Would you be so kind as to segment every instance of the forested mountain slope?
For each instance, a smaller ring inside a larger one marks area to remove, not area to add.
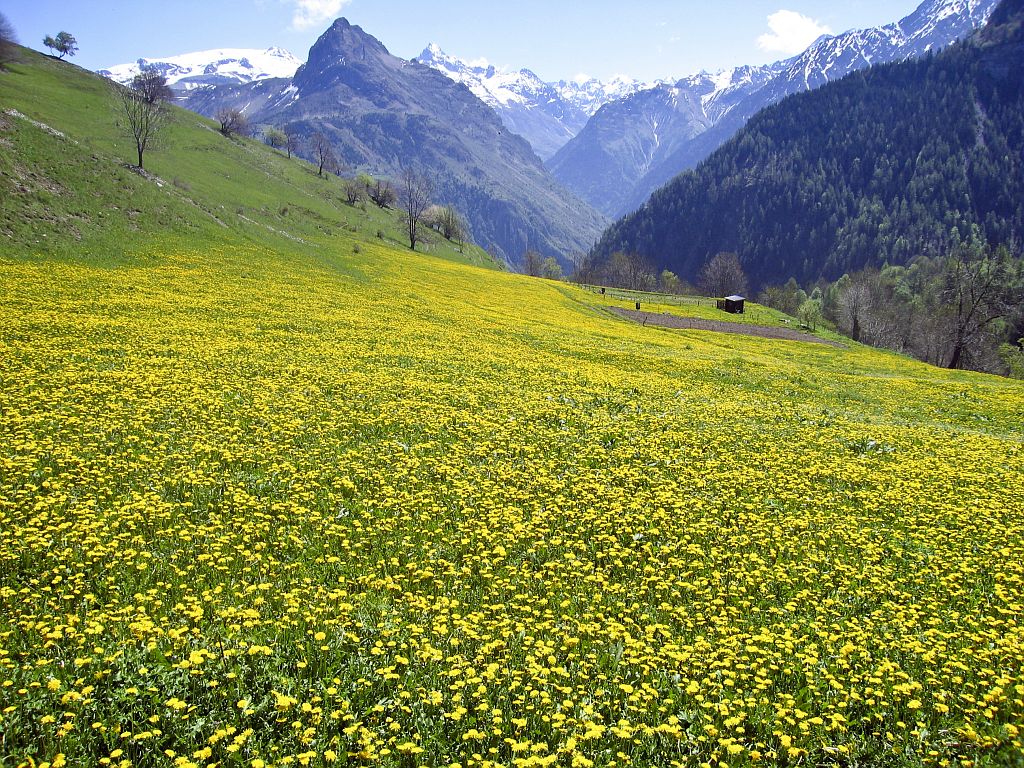
[[[1021,0],[1006,0],[983,30],[968,41],[930,58],[871,68],[809,93],[793,96],[757,115],[738,135],[693,172],[685,173],[656,193],[644,207],[611,226],[593,252],[598,260],[618,251],[634,252],[691,280],[711,256],[722,251],[736,251],[754,284],[834,278],[864,266],[905,262],[915,255],[940,253],[954,241],[980,236],[992,244],[1019,242],[1024,231],[1024,116]]]

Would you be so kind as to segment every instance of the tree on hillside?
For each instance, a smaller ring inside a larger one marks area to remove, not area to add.
[[[268,126],[263,131],[263,139],[266,144],[275,149],[280,149],[286,146],[288,136],[282,131],[272,126]]]
[[[314,161],[318,166],[318,175],[322,176],[325,169],[329,172],[334,172],[338,165],[337,159],[329,139],[322,132],[316,132],[311,139]]]
[[[433,205],[424,214],[424,222],[439,233],[447,240],[460,243],[467,237],[468,227],[464,219],[455,207],[450,205],[441,206]]]
[[[167,82],[166,76],[154,69],[145,69],[134,77],[131,83],[131,88],[137,92],[150,104],[173,101],[174,95]]]
[[[431,204],[432,187],[428,178],[410,167],[403,169],[399,184],[398,201],[403,213],[403,219],[410,242],[411,249],[415,250],[416,245],[422,238],[421,228],[423,224],[423,216]]]
[[[43,42],[45,46],[59,54],[58,59],[62,59],[66,56],[74,56],[78,51],[77,39],[71,34],[65,31],[61,31],[54,37],[48,36],[44,37]]]
[[[397,199],[397,194],[394,188],[387,180],[381,179],[375,179],[362,173],[358,178],[364,183],[368,195],[373,202],[380,208],[385,209],[394,205]]]
[[[560,280],[562,277],[562,270],[560,265],[554,257],[546,257],[542,263],[541,268],[541,276],[547,279],[556,280]]]
[[[347,203],[353,206],[362,201],[365,194],[365,187],[360,183],[359,179],[346,179],[343,183],[343,189]]]
[[[947,368],[954,369],[964,367],[996,323],[1009,315],[1015,308],[1019,308],[1020,262],[1011,258],[1008,248],[1001,247],[993,254],[981,246],[964,244],[958,247],[946,262],[943,296],[949,309],[951,324],[951,348]]]
[[[850,337],[853,341],[860,342],[869,324],[870,318],[873,313],[875,300],[875,292],[872,287],[871,275],[865,271],[861,271],[846,280],[839,296],[838,315],[840,329]]]
[[[112,83],[119,114],[125,119],[117,124],[133,137],[137,152],[138,168],[142,170],[144,152],[151,146],[166,120],[167,110],[163,100],[151,100],[150,95],[133,81],[128,87]]]
[[[232,107],[223,107],[216,114],[216,118],[220,125],[219,131],[226,137],[230,137],[233,135],[245,135],[248,130],[248,120],[241,109]]]
[[[541,274],[543,263],[543,256],[538,252],[531,249],[527,249],[523,258],[523,268],[524,274],[538,278]]]
[[[284,132],[286,138],[284,146],[286,150],[287,156],[289,159],[301,148],[301,137],[293,130],[286,128],[285,127]]]
[[[705,295],[720,297],[732,294],[747,294],[747,280],[737,254],[722,252],[713,257],[700,272],[699,284]]]
[[[5,64],[10,63],[16,60],[16,46],[17,40],[15,31],[13,26],[4,15],[0,12],[0,69],[3,69]]]

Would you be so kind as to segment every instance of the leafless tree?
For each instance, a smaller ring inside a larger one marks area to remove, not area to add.
[[[346,202],[350,205],[355,205],[361,201],[365,192],[365,187],[360,183],[358,179],[347,179],[343,184],[343,189],[345,194]]]
[[[698,281],[701,288],[708,296],[722,297],[731,294],[745,294],[748,289],[746,277],[736,253],[723,253],[716,254],[701,270]]]
[[[947,367],[953,369],[963,367],[988,335],[993,324],[1004,317],[1013,309],[1014,297],[1012,289],[1018,279],[1014,273],[1019,267],[1011,258],[1007,249],[1002,248],[994,254],[983,253],[980,247],[965,245],[958,248],[947,263],[943,296],[950,309],[951,327],[950,352]]]
[[[432,186],[428,178],[411,167],[403,169],[399,184],[398,200],[403,213],[403,218],[410,244],[411,249],[415,250],[417,242],[421,240],[421,229],[424,214],[431,204]]]
[[[137,149],[138,168],[143,169],[143,157],[146,150],[151,147],[167,118],[167,108],[161,100],[150,101],[146,93],[132,85],[127,87],[114,83],[115,100],[119,107],[119,113],[126,121],[118,124],[133,137]]]
[[[429,226],[434,229],[446,239],[450,241],[462,242],[466,238],[468,228],[464,220],[455,207],[450,205],[439,206],[432,204],[424,214],[424,222]]]
[[[17,37],[13,26],[4,15],[0,12],[0,69],[4,68],[6,64],[13,62],[17,60]]]
[[[397,199],[397,194],[393,186],[386,180],[367,177],[361,177],[364,181],[369,178],[369,183],[365,184],[370,199],[380,208],[385,209],[394,205]]]
[[[525,274],[530,276],[537,277],[541,275],[543,264],[543,256],[538,252],[531,249],[527,249],[523,258],[523,269]]]
[[[222,107],[216,114],[216,119],[220,125],[219,129],[222,134],[227,137],[234,135],[245,135],[248,130],[248,120],[241,109],[233,107]]]
[[[328,138],[322,132],[317,132],[312,136],[311,143],[313,151],[314,159],[318,166],[318,175],[322,176],[324,171],[333,172],[336,168],[338,164],[333,148]]]
[[[173,100],[174,95],[167,83],[166,76],[154,69],[145,69],[132,79],[130,87],[144,98],[150,105],[159,102],[167,102]]]
[[[852,277],[850,282],[843,290],[839,298],[839,327],[854,341],[861,341],[874,305],[874,297],[871,285],[867,275],[861,274]]]
[[[285,129],[284,132],[286,138],[284,145],[288,158],[291,159],[292,155],[296,153],[301,147],[301,140],[298,134],[291,130]]]

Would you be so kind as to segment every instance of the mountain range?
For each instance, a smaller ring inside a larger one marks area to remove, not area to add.
[[[225,85],[237,85],[272,78],[290,78],[303,62],[283,48],[273,47],[265,50],[253,49],[216,49],[160,58],[140,58],[134,62],[100,70],[98,73],[125,85],[143,70],[154,70],[164,75],[169,86],[176,91],[182,92]]]
[[[617,252],[635,254],[658,270],[667,269],[688,280],[695,280],[706,261],[719,252],[735,252],[755,287],[794,278],[803,284],[833,279],[862,268],[907,263],[916,256],[942,256],[963,242],[1019,249],[1024,237],[1024,0],[1003,0],[988,25],[967,40],[933,56],[876,66],[766,108],[696,169],[682,174],[656,192],[645,205],[610,227],[592,253],[597,264]]]
[[[379,41],[341,18],[313,46],[306,64],[279,48],[257,51],[227,49],[159,59],[141,59],[103,72],[125,83],[145,67],[164,72],[185,106],[210,117],[225,106],[241,108],[253,123],[285,126],[307,138],[321,132],[332,141],[337,155],[352,169],[395,178],[407,165],[430,169],[440,202],[452,203],[467,214],[475,239],[513,265],[527,248],[562,257],[589,249],[608,219],[641,206],[654,190],[710,155],[760,110],[792,93],[810,90],[872,64],[902,60],[944,47],[984,23],[997,0],[925,0],[914,13],[891,25],[820,38],[803,53],[783,62],[695,74],[675,81],[644,84],[629,79],[544,82],[527,68],[513,72],[451,56],[432,43],[412,62],[392,56]]]
[[[508,129],[526,138],[541,158],[547,160],[578,133],[601,106],[656,85],[618,76],[607,82],[592,78],[546,82],[528,69],[507,71],[483,62],[470,62],[445,53],[435,44],[430,44],[416,60],[437,69],[456,81],[464,84],[479,98],[497,112]]]
[[[583,129],[547,162],[556,178],[608,216],[619,216],[642,205],[652,192],[684,170],[693,168],[736,133],[754,114],[790,94],[813,89],[871,65],[902,60],[943,48],[984,24],[998,0],[925,0],[914,12],[898,22],[880,27],[821,37],[799,56],[769,65],[732,69],[712,74],[704,73],[636,92],[599,110]]]

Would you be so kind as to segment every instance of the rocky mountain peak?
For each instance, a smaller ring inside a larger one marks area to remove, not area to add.
[[[306,87],[339,79],[346,69],[372,69],[381,64],[392,66],[401,61],[391,55],[381,42],[358,26],[351,24],[346,18],[338,18],[317,40],[310,49],[307,61],[296,73],[293,83],[301,90]]]

